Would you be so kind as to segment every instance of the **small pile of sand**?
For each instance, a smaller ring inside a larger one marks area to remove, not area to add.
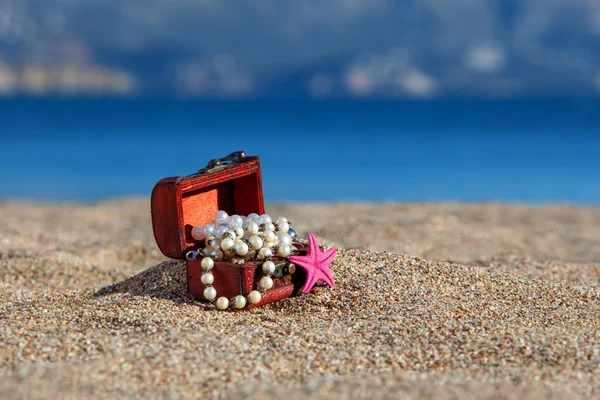
[[[96,297],[104,296],[115,293],[125,294],[129,296],[148,296],[154,298],[162,298],[180,302],[182,301],[193,302],[193,297],[187,292],[186,269],[185,262],[176,260],[168,260],[150,268],[132,277],[125,280],[102,288],[95,293]]]

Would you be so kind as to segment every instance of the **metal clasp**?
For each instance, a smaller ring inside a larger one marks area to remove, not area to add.
[[[247,157],[244,151],[237,151],[231,153],[226,157],[218,159],[214,159],[208,162],[207,166],[199,170],[197,174],[204,174],[208,172],[214,172],[215,170],[219,170],[224,168],[240,159]]]

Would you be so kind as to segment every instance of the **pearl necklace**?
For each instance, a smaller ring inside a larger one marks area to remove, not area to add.
[[[246,217],[236,215],[230,216],[224,211],[220,210],[216,214],[213,222],[202,226],[195,226],[192,230],[192,236],[197,240],[205,239],[206,246],[202,249],[186,253],[186,260],[196,260],[202,255],[201,266],[204,272],[201,277],[201,282],[206,286],[203,292],[205,299],[215,303],[216,309],[225,310],[229,308],[242,309],[249,303],[254,304],[260,302],[267,290],[272,288],[274,284],[272,277],[276,269],[276,265],[271,259],[274,253],[286,259],[296,248],[292,245],[296,236],[296,231],[290,227],[291,223],[284,217],[279,217],[274,224],[269,215],[250,214]],[[259,259],[264,261],[261,266],[264,274],[258,284],[258,290],[251,291],[247,296],[238,295],[229,300],[224,296],[217,298],[217,292],[213,285],[214,277],[212,270],[215,261],[229,260],[236,264],[255,259]],[[295,272],[295,266],[291,264],[287,266],[290,273]]]

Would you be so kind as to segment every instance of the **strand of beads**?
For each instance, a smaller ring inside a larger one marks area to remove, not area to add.
[[[202,226],[195,226],[192,230],[192,236],[197,240],[205,239],[206,246],[201,250],[189,252],[186,257],[190,261],[202,256],[201,266],[203,270],[201,281],[205,286],[203,293],[205,298],[214,303],[217,309],[224,310],[231,308],[243,309],[248,303],[254,304],[260,302],[266,291],[272,288],[274,284],[272,277],[277,266],[270,258],[276,255],[286,258],[294,251],[293,242],[296,237],[296,232],[290,227],[291,223],[284,217],[279,217],[274,223],[269,215],[250,214],[246,217],[236,215],[230,216],[224,211],[218,211],[213,222]],[[254,259],[264,260],[261,267],[264,275],[259,281],[257,289],[250,292],[247,296],[239,295],[229,299],[223,296],[217,298],[217,293],[214,287],[214,276],[212,270],[215,261],[229,260],[235,263],[240,263]]]
[[[262,268],[264,275],[259,282],[258,286],[258,290],[253,290],[245,297],[242,295],[238,295],[230,300],[225,297],[219,297],[216,302],[216,308],[220,310],[227,310],[232,304],[233,308],[241,309],[245,307],[247,303],[255,304],[260,302],[268,289],[272,288],[274,284],[271,276],[275,271],[275,265],[272,261],[268,260],[262,264]]]
[[[201,262],[201,266],[203,270],[203,273],[201,277],[201,282],[206,286],[203,292],[204,296],[207,300],[212,301],[216,298],[217,294],[216,290],[213,286],[214,280],[214,276],[211,270],[214,266],[214,260],[209,257],[204,257]]]
[[[212,272],[214,265],[214,260],[210,257],[202,257],[201,266],[203,273],[201,277],[201,281],[205,286],[203,293],[205,298],[211,302],[215,302],[216,309],[225,310],[231,307],[239,309],[244,308],[248,302],[254,304],[260,302],[266,291],[272,288],[274,284],[272,277],[276,269],[275,263],[268,258],[262,263],[261,268],[264,274],[258,284],[258,290],[251,291],[246,297],[239,295],[229,299],[223,296],[217,299],[217,292],[213,285],[214,283],[214,276]],[[189,254],[187,259],[194,259],[193,254]],[[292,274],[295,271],[290,268]]]
[[[258,290],[253,290],[245,297],[241,295],[236,296],[230,300],[223,296],[216,299],[216,308],[220,310],[225,310],[231,305],[235,308],[240,309],[244,308],[248,302],[254,304],[260,302],[266,291],[272,288],[274,284],[272,277],[276,268],[275,262],[268,260],[262,264],[262,270],[264,275],[260,280],[258,284]],[[201,266],[204,272],[201,277],[201,281],[205,286],[203,293],[205,298],[212,303],[217,297],[217,292],[213,285],[214,281],[214,276],[211,270],[214,266],[214,260],[209,257],[204,257],[201,262]]]

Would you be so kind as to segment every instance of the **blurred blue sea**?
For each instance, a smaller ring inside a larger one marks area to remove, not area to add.
[[[210,101],[17,98],[0,101],[0,199],[30,199],[40,201],[75,201],[90,202],[126,196],[149,196],[154,184],[163,177],[193,173],[212,159],[241,149],[262,159],[265,201],[475,201],[600,203],[600,101],[471,101],[410,101],[294,100]]]

